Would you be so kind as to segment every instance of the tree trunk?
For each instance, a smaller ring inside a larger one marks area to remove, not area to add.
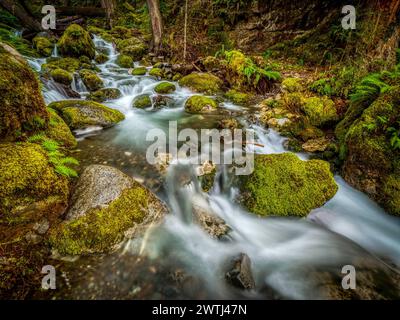
[[[188,0],[186,0],[185,3],[185,12],[184,29],[184,49],[183,58],[184,62],[186,62],[187,50],[187,30],[188,12]]]
[[[109,27],[112,28],[113,26],[113,22],[114,12],[116,7],[116,3],[115,0],[101,0],[101,4],[102,8],[104,8],[106,12],[106,16],[108,21]]]
[[[159,2],[159,0],[147,0],[147,3],[151,21],[152,30],[153,38],[151,50],[155,53],[158,53],[160,50],[162,45],[163,27],[162,19],[160,11]]]
[[[28,29],[33,31],[38,32],[42,31],[41,24],[30,15],[17,1],[11,0],[0,0],[0,5],[9,12],[13,15],[18,18],[24,27]]]

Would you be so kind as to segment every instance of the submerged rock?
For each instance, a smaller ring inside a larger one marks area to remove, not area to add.
[[[58,46],[62,55],[65,56],[75,57],[86,56],[91,59],[95,58],[95,47],[89,33],[80,26],[76,24],[71,24],[65,31],[58,43]]]
[[[228,235],[231,229],[224,220],[212,213],[211,212],[211,207],[206,209],[202,206],[194,202],[192,205],[193,213],[193,219],[195,223],[196,223],[206,232],[213,238],[220,239]]]
[[[226,280],[234,286],[240,289],[250,290],[255,289],[255,282],[252,273],[251,265],[251,261],[247,254],[241,253],[238,257],[234,258],[231,262],[232,266],[230,270],[226,274]]]
[[[117,249],[123,240],[142,235],[153,223],[158,223],[167,211],[165,206],[153,193],[130,177],[111,167],[99,165],[90,165],[81,175],[71,200],[71,205],[66,217],[66,221],[60,225],[57,231],[53,233],[50,240],[54,248],[62,255],[76,255],[109,252]]]
[[[217,109],[218,108],[218,104],[217,103],[214,99],[203,96],[197,95],[191,97],[186,101],[185,106],[185,111],[189,113],[206,113],[211,112]]]
[[[119,111],[108,107],[94,101],[72,100],[67,100],[50,103],[49,107],[57,111],[57,112],[64,120],[71,129],[82,129],[91,126],[111,127],[125,118],[123,114]]]
[[[96,63],[101,64],[103,64],[108,61],[109,57],[105,54],[101,53],[97,55],[96,55],[95,59]]]
[[[279,216],[306,216],[311,210],[322,206],[336,194],[338,188],[331,172],[329,163],[321,160],[317,160],[303,161],[295,155],[291,153],[284,154],[262,155],[256,155],[254,172],[250,175],[241,177],[242,181],[240,188],[242,195],[242,202],[249,211],[262,216],[274,215]]]
[[[72,74],[62,69],[58,68],[51,71],[51,76],[53,79],[55,81],[62,84],[68,86],[72,84],[73,78]]]
[[[179,82],[180,85],[191,89],[196,92],[210,94],[215,94],[221,91],[222,84],[222,80],[215,76],[211,74],[205,73],[193,73],[180,79]]]
[[[21,55],[8,45],[0,43],[0,134],[0,138],[10,140],[14,140],[24,133],[46,128],[49,117],[40,89],[39,84],[34,73]]]

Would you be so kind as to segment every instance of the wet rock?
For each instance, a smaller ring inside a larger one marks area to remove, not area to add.
[[[152,106],[152,102],[151,97],[147,94],[143,94],[134,98],[133,103],[132,101],[132,106],[135,108],[143,109],[148,108]]]
[[[331,172],[329,163],[321,160],[317,160],[303,161],[295,155],[291,153],[283,153],[285,154],[263,155],[255,155],[254,170],[252,174],[240,177],[241,201],[248,210],[259,215],[266,216],[270,215],[283,216],[307,216],[311,210],[322,206],[336,194],[338,187]]]
[[[321,152],[325,151],[328,147],[330,143],[330,142],[328,139],[324,138],[319,138],[317,139],[313,139],[309,140],[305,143],[302,145],[302,149],[307,152],[313,153],[314,152]]]
[[[205,73],[193,73],[184,77],[179,80],[179,84],[182,86],[187,87],[194,91],[207,94],[214,94],[218,93],[221,89],[223,83],[219,78],[211,74]]]
[[[96,91],[102,88],[104,85],[103,81],[101,79],[94,71],[86,69],[84,69],[79,72],[79,76],[80,76],[83,82],[89,91]]]
[[[204,192],[209,192],[212,188],[214,184],[216,173],[216,167],[212,162],[208,161],[207,161],[202,165],[198,167],[197,166],[196,173],[199,179],[201,187]]]
[[[103,102],[108,100],[112,100],[120,98],[122,94],[120,90],[116,88],[103,88],[90,94],[87,99],[90,100],[98,102]]]
[[[193,213],[193,219],[195,223],[196,223],[206,232],[213,238],[220,239],[228,235],[231,229],[224,220],[213,214],[211,209],[207,204],[207,209],[204,208],[204,205],[199,204],[194,201],[192,205]]]
[[[49,221],[46,219],[44,218],[34,224],[33,229],[34,230],[39,234],[42,235],[46,233],[48,231],[49,227]]]
[[[189,113],[208,113],[213,111],[217,109],[218,108],[218,104],[214,99],[203,96],[197,95],[191,97],[186,101],[185,106],[185,111]]]
[[[160,222],[167,210],[164,204],[150,191],[135,180],[116,169],[108,166],[98,165],[91,165],[84,170],[80,177],[71,200],[71,205],[66,217],[66,221],[50,236],[50,241],[54,248],[62,255],[76,255],[109,252],[118,248],[124,239],[141,236],[150,227]]]
[[[165,107],[167,107],[173,104],[174,100],[170,97],[161,95],[158,95],[154,97],[153,100],[154,107],[158,109]]]
[[[165,82],[161,82],[156,86],[154,90],[158,93],[161,94],[169,94],[175,91],[176,89],[175,85],[173,83]]]
[[[73,100],[67,100],[50,103],[49,107],[57,111],[57,112],[64,120],[71,129],[83,129],[92,126],[100,126],[105,128],[110,127],[123,120],[125,117],[120,111],[112,109],[99,103],[93,101]]]
[[[251,261],[249,257],[245,253],[241,253],[238,257],[234,258],[232,262],[231,261],[232,266],[230,270],[226,274],[226,280],[234,286],[240,289],[251,290],[255,288],[255,282],[253,278],[251,267]]]
[[[92,59],[95,58],[95,47],[89,33],[80,26],[76,24],[71,24],[65,31],[63,35],[58,42],[58,46],[63,56],[68,56],[75,57],[86,56]]]

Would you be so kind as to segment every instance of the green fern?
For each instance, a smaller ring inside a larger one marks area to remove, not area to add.
[[[59,143],[54,140],[50,139],[46,139],[42,141],[42,146],[46,151],[50,152],[54,152],[58,150],[59,148]]]
[[[43,134],[39,134],[41,133],[33,135],[27,139],[28,142],[33,143],[41,142],[46,139],[46,136]]]
[[[356,86],[354,93],[350,95],[350,99],[352,103],[357,104],[370,104],[378,98],[380,94],[387,92],[391,87],[391,86],[381,80],[381,74],[371,74],[363,79],[360,84]]]
[[[73,169],[61,164],[59,164],[55,166],[55,172],[56,172],[61,175],[72,178],[74,178],[78,176],[78,173]]]

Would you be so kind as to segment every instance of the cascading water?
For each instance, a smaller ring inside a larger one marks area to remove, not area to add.
[[[270,288],[283,297],[298,299],[324,297],[315,287],[315,283],[309,275],[312,270],[341,270],[342,265],[349,264],[358,259],[366,259],[377,269],[386,270],[387,266],[382,260],[388,259],[398,265],[389,267],[394,269],[400,265],[400,219],[390,216],[364,195],[348,186],[340,177],[335,177],[340,190],[325,206],[312,212],[307,219],[273,218],[261,219],[247,212],[235,203],[235,185],[231,185],[230,175],[224,167],[219,168],[218,182],[209,195],[203,193],[190,166],[183,164],[170,165],[163,189],[159,192],[169,206],[171,214],[166,217],[165,222],[156,232],[150,232],[140,251],[157,261],[171,261],[190,270],[191,274],[202,280],[207,292],[205,297],[214,298],[238,297],[236,293],[226,284],[223,270],[225,262],[242,251],[251,258],[255,281],[258,288]],[[159,128],[167,132],[169,121],[177,121],[179,128],[212,128],[222,116],[190,115],[184,112],[184,101],[194,93],[176,84],[177,90],[168,96],[171,101],[167,108],[144,110],[131,108],[134,97],[145,93],[155,96],[154,87],[160,82],[149,76],[130,76],[127,69],[120,69],[115,63],[118,54],[113,46],[96,35],[94,41],[98,52],[109,54],[109,60],[98,66],[101,71],[99,75],[107,87],[118,88],[122,91],[122,98],[104,103],[124,113],[126,120],[114,127],[100,132],[88,139],[81,139],[79,147],[81,151],[79,158],[83,164],[102,163],[115,166],[145,183],[151,188],[155,176],[146,162],[145,153],[150,143],[145,140],[149,129]],[[215,215],[223,219],[231,229],[228,239],[224,241],[212,239],[193,221],[193,202],[202,204]],[[257,136],[257,144],[251,148],[257,153],[266,154],[287,152],[283,146],[285,139],[276,132],[251,125]],[[44,95],[47,103],[67,98],[49,84],[45,84]],[[240,113],[243,108],[230,103],[224,103],[223,109]],[[135,240],[125,246],[125,253],[138,251]],[[83,93],[86,89],[75,79],[73,90]],[[240,293],[239,297],[265,297],[260,293]],[[31,59],[30,64],[37,70],[44,61]],[[112,281],[129,283],[129,276],[123,280],[115,275]],[[187,184],[178,183],[182,176],[186,176]],[[307,159],[307,154],[298,154],[303,159]],[[151,298],[151,293],[144,296]]]

